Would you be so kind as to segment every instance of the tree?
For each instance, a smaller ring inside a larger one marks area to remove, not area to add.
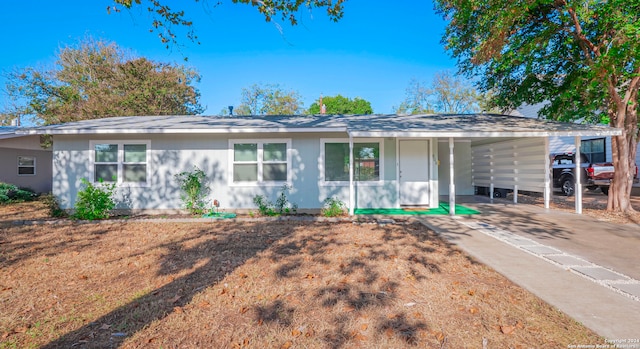
[[[129,9],[139,6],[146,6],[152,21],[150,32],[156,31],[162,43],[168,47],[178,43],[176,28],[186,29],[186,36],[188,40],[198,43],[198,38],[193,29],[193,22],[186,17],[184,10],[175,10],[168,5],[166,0],[113,0],[114,5],[106,7],[108,13],[114,12],[118,13],[125,9]],[[266,21],[270,22],[274,17],[280,17],[283,21],[287,20],[293,25],[297,25],[297,14],[302,5],[308,9],[317,8],[325,8],[328,16],[334,23],[343,17],[343,4],[346,0],[274,0],[231,0],[235,4],[239,3],[254,6],[264,16]],[[192,0],[196,2],[208,3],[208,0]],[[215,1],[214,6],[220,5],[222,1]]]
[[[435,112],[430,99],[431,95],[429,87],[423,82],[413,78],[410,81],[408,86],[405,91],[405,99],[399,106],[394,108],[394,112],[398,114],[409,114],[413,115],[418,114],[427,114]]]
[[[287,91],[278,84],[254,84],[247,88],[243,88],[241,94],[241,103],[238,107],[234,109],[234,114],[239,115],[295,115],[300,113],[303,109],[303,103],[302,98],[297,91]]]
[[[607,115],[611,126],[622,129],[623,134],[612,138],[613,159],[615,175],[609,194],[608,210],[633,211],[629,200],[638,139],[638,91],[640,84],[640,2],[624,0],[557,0],[513,2],[494,0],[469,1],[465,0],[436,0],[436,9],[449,21],[443,41],[458,62],[460,70],[470,76],[478,77],[480,90],[495,89],[495,104],[512,109],[524,103],[531,104],[550,101],[540,112],[546,117],[565,121],[574,120],[597,122]]]
[[[481,107],[486,96],[477,92],[475,88],[465,80],[453,75],[450,71],[442,71],[435,74],[430,85],[415,79],[411,80],[406,90],[406,99],[394,110],[400,114],[420,114],[437,113],[454,114],[473,113],[484,111]]]
[[[373,110],[369,101],[363,99],[358,97],[351,99],[338,94],[338,95],[331,97],[332,96],[323,97],[317,102],[312,103],[307,112],[309,114],[321,114],[321,109],[319,103],[325,104],[325,109],[324,113],[331,114],[355,114],[364,115],[373,114]]]
[[[82,40],[75,46],[66,46],[58,53],[56,66],[52,69],[44,69],[29,67],[9,73],[7,77],[7,90],[11,100],[23,102],[13,104],[4,112],[12,117],[21,116],[31,116],[37,124],[52,124],[113,116],[197,114],[203,111],[198,101],[200,95],[198,90],[191,85],[200,78],[196,71],[182,66],[156,62],[143,58],[135,58],[113,43],[87,38]]]

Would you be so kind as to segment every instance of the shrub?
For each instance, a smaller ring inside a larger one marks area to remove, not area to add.
[[[37,196],[33,190],[29,188],[21,188],[16,186],[16,185],[0,182],[0,203],[6,203],[19,202],[30,201],[34,200]]]
[[[41,197],[42,202],[47,206],[50,216],[58,218],[65,217],[67,216],[67,212],[60,207],[60,203],[56,197],[50,193]]]
[[[253,200],[254,204],[259,207],[258,208],[259,213],[264,216],[273,216],[277,215],[277,213],[274,208],[272,203],[267,200],[263,195],[256,195]]]
[[[292,188],[286,184],[282,186],[281,191],[276,201],[275,205],[268,200],[262,195],[258,195],[254,197],[253,202],[258,206],[258,210],[261,215],[268,216],[273,216],[285,214],[293,214],[297,213],[297,205],[289,202],[287,198],[287,192]]]
[[[205,207],[204,198],[206,195],[208,190],[205,185],[206,174],[195,165],[193,170],[179,173],[175,177],[178,182],[183,193],[181,199],[188,210],[193,214],[200,214],[204,212]]]
[[[116,185],[115,183],[109,184],[104,184],[102,180],[99,181],[98,185],[94,185],[87,180],[83,178],[81,183],[85,185],[85,188],[79,192],[75,207],[74,217],[78,219],[87,220],[105,219],[109,217],[110,211],[116,206],[113,197]]]
[[[281,214],[288,214],[293,213],[293,214],[297,213],[297,204],[292,204],[288,201],[287,196],[287,192],[292,188],[288,184],[284,184],[281,188],[281,192],[276,201],[275,205],[275,209]]]
[[[346,214],[346,207],[345,203],[338,199],[339,198],[331,197],[324,200],[324,205],[322,210],[322,214],[326,217],[333,217],[342,216]]]

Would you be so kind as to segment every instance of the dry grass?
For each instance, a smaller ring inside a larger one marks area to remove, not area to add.
[[[392,348],[409,347],[432,348],[482,348],[483,337],[491,348],[566,348],[568,344],[602,342],[595,334],[485,266],[477,263],[418,223],[405,222],[392,225],[341,223],[275,222],[242,223],[157,223],[127,222],[84,224],[68,223],[26,226],[13,225],[9,218],[21,218],[41,214],[36,203],[0,207],[0,348],[206,348]]]

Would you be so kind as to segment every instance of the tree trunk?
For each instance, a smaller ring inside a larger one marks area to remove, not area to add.
[[[635,108],[635,102],[630,105],[619,108],[615,111],[615,115],[611,115],[611,126],[623,129],[623,135],[612,137],[612,158],[615,170],[614,177],[609,190],[607,206],[607,210],[629,213],[634,211],[630,202],[630,198],[633,182],[633,177],[635,173],[635,159],[638,136],[637,110]]]

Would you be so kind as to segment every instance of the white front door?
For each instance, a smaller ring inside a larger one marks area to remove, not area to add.
[[[399,140],[399,153],[400,197],[400,205],[413,205],[428,206],[430,203],[430,188],[429,184],[430,178],[429,145],[429,141],[425,140]]]

